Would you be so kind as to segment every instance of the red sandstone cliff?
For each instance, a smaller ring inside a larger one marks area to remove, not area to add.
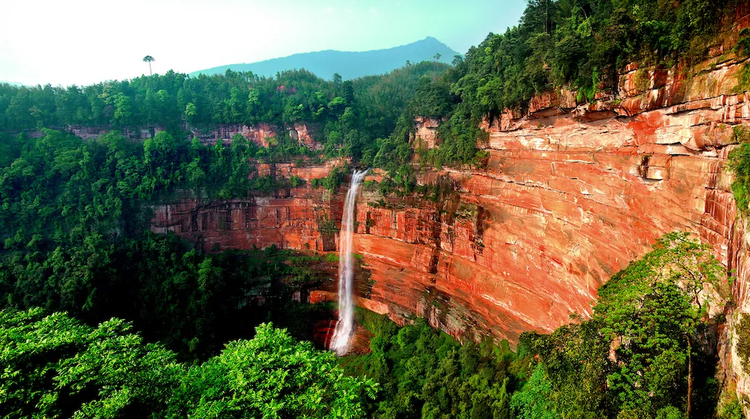
[[[371,298],[386,303],[395,317],[416,313],[430,318],[432,323],[455,335],[488,332],[514,341],[524,330],[549,331],[566,322],[571,312],[588,313],[598,287],[611,275],[647,251],[654,239],[671,230],[693,231],[716,248],[716,253],[730,269],[739,268],[742,231],[735,223],[735,209],[724,164],[732,143],[732,126],[750,119],[749,95],[733,93],[742,62],[715,59],[690,80],[673,81],[667,73],[664,83],[637,95],[625,92],[617,98],[571,108],[571,94],[552,94],[535,99],[529,115],[513,117],[511,113],[485,127],[490,132],[487,167],[482,170],[443,170],[458,186],[458,199],[449,210],[426,201],[373,207],[382,197],[365,189],[358,206],[358,252],[364,254],[374,282]],[[273,244],[281,247],[325,251],[334,250],[343,196],[307,186],[276,192],[274,196],[232,201],[206,202],[192,198],[155,208],[154,231],[172,230],[186,238],[202,243],[205,249],[264,247]],[[324,177],[332,166],[300,168],[287,164],[274,166],[274,173],[287,177],[295,175],[307,180]],[[669,95],[658,92],[682,82],[685,102],[675,104],[644,99]],[[428,173],[422,181],[428,183],[440,174]],[[651,80],[659,77],[654,70],[648,70]],[[622,77],[626,84],[631,70]]]
[[[724,165],[734,143],[733,126],[750,124],[750,94],[736,92],[745,62],[718,48],[715,57],[697,67],[670,70],[629,66],[622,73],[617,94],[600,96],[593,104],[576,104],[574,92],[562,91],[534,98],[527,116],[508,111],[500,118],[484,125],[489,134],[487,166],[480,170],[448,170],[423,174],[424,184],[446,176],[455,190],[452,200],[439,202],[416,200],[405,203],[379,196],[375,190],[365,187],[358,204],[356,245],[373,280],[369,304],[399,320],[416,313],[429,319],[430,323],[456,336],[488,333],[514,341],[525,330],[550,331],[568,321],[571,312],[589,314],[598,287],[630,261],[643,255],[658,236],[674,230],[692,231],[714,247],[716,256],[738,277],[734,288],[735,312],[728,312],[728,332],[735,325],[736,313],[750,312],[750,241],[744,221],[737,221],[737,209],[729,188],[731,177]],[[171,230],[203,245],[205,249],[264,247],[273,244],[281,247],[324,251],[335,250],[343,196],[306,186],[277,192],[274,196],[210,203],[193,198],[155,207],[154,231]],[[724,364],[734,375],[740,392],[750,395],[750,384],[736,359],[735,343],[724,334]],[[295,174],[306,180],[324,177],[333,165],[304,168],[278,164],[267,171],[288,177]],[[420,120],[415,142],[438,147],[437,120]],[[731,34],[748,25],[748,18],[741,18]]]
[[[327,190],[310,188],[310,181],[326,177],[334,167],[344,164],[339,161],[331,161],[323,165],[306,167],[296,167],[291,163],[259,164],[257,168],[260,176],[270,175],[286,178],[297,176],[305,182],[301,187],[278,190],[271,196],[229,200],[213,200],[197,197],[191,192],[175,202],[155,205],[151,231],[162,233],[170,230],[180,236],[197,243],[206,251],[217,251],[230,248],[241,249],[263,248],[273,245],[283,248],[318,251],[332,251],[337,249],[337,236],[343,204],[340,196],[332,194]]]
[[[193,137],[197,138],[206,145],[211,145],[221,141],[226,144],[230,144],[235,135],[242,135],[245,139],[264,147],[269,147],[269,141],[277,137],[278,133],[286,131],[289,137],[301,144],[318,151],[323,147],[313,139],[314,128],[306,124],[296,122],[286,126],[277,126],[266,123],[260,123],[252,125],[240,124],[217,124],[209,128],[200,128],[184,124],[183,129],[190,132]],[[93,127],[74,125],[61,128],[80,138],[88,140],[94,140],[112,130],[111,126],[97,126]],[[124,128],[120,132],[125,138],[144,140],[152,137],[165,129],[160,126],[150,126],[152,127]],[[38,138],[43,134],[38,131],[30,131],[25,134],[32,138]]]

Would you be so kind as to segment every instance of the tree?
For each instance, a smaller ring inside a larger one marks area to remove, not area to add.
[[[601,331],[606,340],[613,343],[617,366],[607,379],[623,411],[654,412],[684,402],[687,416],[691,414],[694,385],[694,359],[696,348],[693,342],[700,340],[700,325],[707,316],[711,290],[717,289],[723,268],[711,255],[709,246],[691,240],[686,233],[670,233],[659,239],[652,251],[612,277],[599,291],[598,303],[594,310],[594,319],[602,323]]]
[[[440,53],[436,53],[433,57],[435,60],[436,61],[440,61],[441,55]]]
[[[284,330],[276,329],[270,324],[258,326],[254,339],[230,342],[221,354],[203,363],[189,366],[176,361],[176,355],[159,344],[147,343],[125,321],[113,319],[91,328],[61,312],[46,317],[40,308],[27,311],[0,310],[0,378],[0,416],[8,418],[42,417],[105,418],[128,417],[246,417],[280,418],[285,417],[364,418],[363,402],[376,394],[377,386],[371,379],[344,376],[331,352],[315,350],[309,342],[298,343]]]
[[[151,67],[151,62],[155,61],[155,60],[152,56],[148,55],[143,58],[143,62],[147,62],[149,66],[150,75],[153,75]]]
[[[555,403],[550,397],[552,392],[550,380],[545,378],[545,372],[543,364],[538,364],[530,378],[521,390],[513,394],[511,404],[516,418],[521,419],[552,419],[557,417],[555,409]]]
[[[191,102],[190,102],[186,104],[185,112],[185,116],[187,121],[191,123],[193,122],[197,114],[197,108],[195,104]]]
[[[709,380],[714,374],[706,364],[714,363],[699,343],[707,340],[706,332],[711,291],[718,289],[723,267],[710,255],[710,248],[693,240],[685,233],[669,233],[658,240],[652,251],[614,275],[598,290],[598,297],[591,320],[561,327],[549,335],[523,334],[519,345],[530,349],[544,367],[544,373],[532,378],[520,393],[513,396],[514,408],[521,417],[540,417],[531,413],[541,400],[552,402],[544,410],[554,410],[559,417],[593,418],[604,417],[616,418],[711,417],[712,409],[693,395],[714,398],[715,390]],[[547,394],[537,394],[542,389]]]
[[[166,417],[215,417],[215,412],[221,412],[228,417],[256,417],[273,418],[296,417],[349,418],[364,417],[363,403],[367,397],[374,398],[377,386],[372,380],[345,376],[336,365],[335,357],[332,353],[315,350],[309,342],[297,342],[284,330],[275,329],[270,324],[258,326],[254,339],[247,341],[237,341],[229,343],[221,354],[200,365],[190,368],[170,402]]]
[[[178,378],[184,371],[183,367],[175,362],[175,355],[158,344],[145,344],[141,337],[133,333],[130,324],[114,319],[100,325],[95,329],[85,326],[61,312],[45,317],[40,308],[22,312],[7,310],[0,312],[0,346],[4,349],[0,365],[2,376],[0,383],[0,416],[12,418],[31,417],[115,417],[128,416],[127,411],[136,416],[146,416],[138,413],[141,409],[158,410],[178,382]]]

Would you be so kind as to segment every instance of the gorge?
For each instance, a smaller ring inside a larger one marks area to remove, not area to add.
[[[430,324],[458,337],[476,338],[486,332],[514,342],[524,330],[550,331],[567,322],[570,313],[589,314],[598,288],[613,274],[645,253],[657,237],[674,230],[690,231],[714,248],[714,254],[736,277],[733,293],[734,305],[727,314],[728,332],[739,314],[750,310],[748,296],[747,237],[732,194],[726,158],[738,142],[738,130],[750,121],[750,96],[736,92],[745,62],[718,49],[709,60],[689,69],[671,69],[626,67],[620,77],[619,93],[612,96],[600,95],[593,103],[577,104],[573,92],[562,90],[533,98],[526,114],[509,112],[483,125],[490,139],[478,145],[488,153],[482,168],[469,170],[427,170],[419,177],[420,184],[445,184],[450,191],[438,202],[416,197],[404,199],[383,197],[367,181],[382,179],[377,170],[367,177],[356,214],[355,252],[361,253],[372,284],[369,296],[358,301],[401,322],[413,315],[427,318]],[[325,177],[333,164],[321,166],[270,165],[269,171],[279,176],[300,176],[308,185],[274,192],[272,197],[208,202],[192,199],[156,206],[152,230],[170,230],[209,249],[216,244],[222,248],[280,247],[325,252],[341,247],[340,238],[322,228],[326,220],[341,220],[344,187],[332,194],[308,186],[311,180]],[[736,361],[735,342],[725,336],[721,346],[729,375],[737,376],[739,393],[750,394],[750,384]],[[418,118],[414,143],[439,144],[438,120]],[[725,45],[731,45],[739,32],[750,23],[749,16],[738,19]]]
[[[426,184],[441,181],[450,185],[452,201],[436,202],[415,197],[400,205],[397,198],[384,198],[366,182],[356,214],[355,252],[362,253],[373,275],[372,299],[390,305],[391,314],[417,313],[430,318],[433,324],[457,335],[477,324],[513,341],[520,331],[535,328],[549,331],[564,322],[570,312],[586,313],[598,287],[612,274],[646,251],[657,237],[672,230],[690,230],[715,247],[717,258],[741,276],[741,226],[735,224],[736,208],[729,189],[730,177],[724,163],[734,141],[732,128],[750,113],[744,94],[732,94],[740,64],[729,60],[687,82],[653,71],[648,73],[654,86],[646,92],[621,97],[619,106],[611,106],[612,99],[577,108],[573,102],[565,103],[565,92],[535,99],[526,118],[507,116],[486,126],[491,135],[484,149],[490,153],[484,170],[426,171],[420,181]],[[153,231],[171,231],[203,245],[204,249],[264,247],[273,244],[282,248],[334,252],[338,236],[322,229],[325,220],[341,220],[345,187],[332,194],[309,186],[310,180],[324,178],[336,164],[330,162],[318,167],[276,163],[259,169],[283,177],[297,176],[309,182],[304,186],[275,191],[273,196],[242,200],[203,202],[194,198],[156,206]],[[623,76],[622,87],[627,90],[636,68]],[[683,89],[692,93],[677,99],[669,89]],[[418,135],[426,136],[429,129],[418,127]],[[376,171],[364,180],[378,180]]]
[[[738,0],[668,2],[529,0],[519,25],[492,35],[447,65],[439,62],[408,63],[387,75],[327,81],[305,70],[283,72],[269,78],[243,72],[193,77],[173,72],[84,87],[0,87],[0,342],[10,350],[0,363],[15,379],[0,382],[0,417],[83,415],[87,408],[100,414],[117,400],[110,418],[132,414],[173,417],[229,414],[276,417],[572,418],[739,419],[750,411],[750,237],[746,224],[750,194],[750,3]]]

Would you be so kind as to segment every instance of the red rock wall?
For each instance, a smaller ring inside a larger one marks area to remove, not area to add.
[[[441,174],[449,176],[459,188],[458,200],[449,203],[411,202],[407,205],[373,205],[383,198],[366,189],[358,207],[358,252],[363,253],[374,278],[373,298],[390,305],[390,313],[417,313],[433,318],[436,324],[457,335],[474,326],[513,340],[525,329],[550,330],[566,322],[571,312],[588,313],[597,289],[609,276],[643,254],[658,236],[673,230],[689,230],[714,246],[717,254],[729,268],[738,268],[740,242],[734,220],[736,213],[724,164],[733,142],[733,126],[750,121],[750,94],[735,92],[744,62],[726,54],[690,69],[624,68],[616,94],[599,93],[594,104],[576,104],[575,92],[563,90],[533,98],[527,116],[511,110],[483,127],[489,132],[488,163],[483,170],[446,170],[424,176],[425,184]],[[329,251],[335,244],[335,234],[321,234],[321,223],[332,219],[337,228],[343,197],[307,186],[244,200],[212,201],[190,198],[179,203],[156,206],[155,231],[171,230],[211,248],[276,246]],[[298,168],[288,165],[259,165],[258,173],[310,179],[324,177],[331,167]],[[436,130],[441,121],[419,118],[417,137],[433,146],[439,146]],[[299,141],[308,141],[307,127],[294,126]],[[747,19],[742,18],[730,33],[737,33]],[[225,137],[243,127],[228,127]]]
[[[214,144],[220,140],[225,144],[230,144],[235,135],[242,135],[245,139],[265,148],[269,146],[269,141],[273,141],[277,133],[286,129],[292,139],[296,140],[301,144],[309,147],[313,149],[322,149],[321,145],[313,140],[311,133],[314,130],[306,124],[300,123],[296,123],[285,128],[275,126],[265,123],[254,124],[256,125],[234,124],[217,124],[214,129],[206,130],[189,127],[186,128],[191,131],[192,135],[205,144],[209,145]]]
[[[441,121],[435,118],[422,117],[418,117],[414,119],[415,132],[412,139],[415,148],[423,147],[426,149],[431,149],[437,147],[439,144],[438,132],[437,131]]]
[[[514,342],[523,330],[549,331],[567,322],[571,313],[588,314],[597,290],[610,276],[647,251],[657,237],[674,230],[691,231],[715,248],[715,254],[730,269],[741,269],[739,257],[743,233],[734,226],[737,212],[729,187],[731,180],[725,169],[726,158],[734,145],[733,126],[748,123],[750,116],[750,95],[734,93],[744,61],[715,59],[701,66],[691,78],[653,68],[642,70],[651,82],[641,93],[625,87],[619,97],[601,95],[595,103],[576,106],[571,92],[545,95],[532,101],[531,112],[524,117],[511,111],[484,127],[489,131],[488,164],[484,170],[445,171],[460,187],[460,200],[446,213],[446,207],[430,203],[382,206],[363,205],[380,199],[366,194],[358,207],[359,235],[357,245],[374,275],[373,299],[389,302],[391,313],[417,313],[455,336],[482,329]],[[635,70],[632,66],[623,76],[622,86],[627,86]],[[679,89],[683,102],[677,102],[668,89]],[[463,207],[470,208],[461,218],[452,215]]]
[[[158,233],[169,231],[198,244],[203,250],[211,252],[227,249],[243,249],[262,248],[273,245],[282,248],[318,251],[336,251],[338,225],[343,205],[339,195],[335,195],[324,189],[315,189],[310,186],[310,180],[326,177],[333,167],[341,165],[342,161],[331,161],[323,165],[306,167],[296,167],[292,164],[257,164],[258,174],[262,176],[271,175],[286,178],[297,176],[306,182],[303,186],[275,191],[272,196],[255,196],[244,199],[220,200],[198,197],[192,192],[186,192],[174,202],[155,205],[151,230]]]
[[[291,138],[312,149],[320,150],[323,146],[313,139],[314,128],[308,124],[296,123],[286,127],[277,127],[263,122],[255,125],[235,124],[217,124],[209,129],[199,128],[184,124],[183,129],[190,132],[193,137],[198,138],[204,145],[212,145],[219,141],[229,145],[236,134],[240,134],[248,140],[264,147],[269,147],[269,141],[276,137],[277,133],[286,129]],[[70,125],[60,128],[86,140],[93,140],[113,130],[112,126],[97,126],[93,127],[76,125]],[[137,128],[124,128],[120,130],[121,134],[127,138],[135,140],[143,140],[151,138],[156,134],[164,130],[162,126],[150,126]],[[25,134],[32,138],[38,138],[43,134],[38,131],[29,131]]]
[[[483,125],[489,133],[487,166],[480,170],[447,170],[423,175],[422,182],[429,183],[444,175],[452,181],[457,191],[449,201],[440,201],[383,199],[374,189],[364,187],[357,208],[356,252],[361,253],[373,283],[367,303],[401,322],[415,314],[428,318],[431,324],[459,337],[487,333],[514,341],[526,330],[550,331],[568,322],[570,313],[589,314],[598,289],[610,276],[647,252],[657,237],[674,230],[690,231],[714,247],[715,255],[738,276],[733,290],[737,312],[750,312],[750,239],[744,222],[738,220],[725,160],[735,144],[734,126],[750,124],[750,94],[736,92],[745,62],[726,54],[692,69],[669,70],[628,66],[621,76],[618,93],[598,95],[594,104],[578,104],[572,91],[553,92],[534,99],[526,116],[510,110]],[[155,208],[154,231],[172,230],[211,249],[262,247],[274,244],[283,248],[335,250],[337,234],[320,232],[328,219],[339,229],[344,189],[333,195],[306,186],[252,199],[214,202],[192,198]],[[736,360],[736,342],[724,335],[726,369],[733,372],[740,392],[750,394],[750,384]],[[258,173],[294,175],[307,179],[324,177],[332,167],[296,168],[291,165],[261,166]],[[436,120],[418,120],[418,137],[429,146],[439,146]],[[730,312],[728,332],[732,329],[736,316]],[[739,27],[750,21],[742,17]]]
[[[715,247],[717,256],[731,269],[738,268],[740,247],[725,161],[732,144],[732,125],[749,122],[750,95],[732,93],[743,63],[727,60],[680,82],[688,100],[678,104],[643,99],[663,95],[657,91],[678,83],[670,72],[650,90],[637,94],[626,90],[619,98],[603,97],[595,103],[572,107],[573,93],[551,94],[534,101],[533,112],[523,117],[511,111],[484,127],[489,131],[487,167],[481,170],[447,170],[423,175],[426,184],[441,175],[450,177],[458,189],[455,202],[388,202],[385,207],[378,204],[383,198],[366,187],[358,204],[356,245],[373,277],[372,299],[388,305],[389,314],[400,320],[417,313],[428,318],[432,324],[457,336],[488,333],[515,341],[521,332],[531,330],[550,331],[568,321],[570,313],[588,314],[597,289],[614,273],[645,253],[656,238],[671,230],[690,230]],[[320,251],[335,250],[344,190],[334,195],[307,186],[276,192],[274,196],[228,201],[212,201],[193,198],[155,207],[154,231],[172,230],[209,250],[271,246]],[[257,173],[309,179],[325,177],[334,163],[324,167],[297,168],[290,164],[260,165]],[[658,70],[648,69],[649,77],[656,79]]]

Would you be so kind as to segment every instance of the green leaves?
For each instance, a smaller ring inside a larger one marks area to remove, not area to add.
[[[256,329],[256,337],[249,341],[237,341],[228,344],[222,354],[190,369],[171,401],[167,411],[169,417],[258,417],[269,418],[302,417],[355,418],[363,416],[362,397],[373,397],[376,389],[374,382],[344,376],[335,364],[335,358],[331,353],[317,351],[308,343],[297,343],[285,332],[274,328],[270,325],[262,325]]]
[[[140,337],[128,334],[131,329],[121,321],[109,321],[92,330],[60,312],[44,318],[40,309],[25,312],[0,311],[0,345],[3,349],[0,358],[0,368],[4,378],[0,387],[0,413],[5,417],[17,417],[70,415],[77,417],[86,413],[99,417],[118,417],[126,407],[134,403],[150,405],[158,394],[169,388],[173,374],[166,373],[176,368],[173,354],[155,345],[144,346]]]
[[[618,417],[657,418],[680,417],[687,408],[688,401],[693,400],[693,412],[703,408],[703,414],[710,414],[713,408],[694,402],[703,391],[709,398],[714,390],[711,383],[713,361],[699,343],[709,338],[705,333],[709,306],[722,302],[713,300],[724,279],[723,268],[711,255],[709,247],[691,239],[686,233],[675,232],[658,239],[652,251],[613,276],[599,289],[597,303],[591,320],[559,328],[549,336],[533,334],[524,334],[520,345],[538,355],[545,374],[532,378],[520,393],[514,396],[514,407],[517,412],[532,412],[542,399],[555,401],[550,407],[562,417]],[[534,399],[530,396],[542,391],[547,393]]]
[[[750,209],[750,143],[748,143],[749,132],[743,127],[734,127],[734,139],[741,143],[738,147],[731,151],[728,158],[728,166],[734,175],[734,180],[732,184],[732,191],[737,203],[737,208],[742,212],[747,214]]]
[[[0,415],[11,418],[36,417],[113,418],[152,415],[156,417],[211,417],[284,418],[288,417],[363,418],[363,400],[375,397],[377,387],[372,380],[344,376],[331,353],[315,350],[310,343],[298,343],[285,331],[273,328],[270,324],[258,327],[255,339],[247,341],[236,341],[228,344],[222,354],[203,363],[188,367],[176,362],[174,353],[157,344],[147,344],[122,320],[113,319],[92,330],[60,312],[44,318],[40,309],[26,312],[1,311],[0,317]]]
[[[463,345],[444,333],[430,328],[423,319],[412,325],[399,328],[387,318],[369,313],[359,313],[363,315],[362,322],[374,336],[370,343],[371,352],[365,355],[353,355],[343,358],[341,362],[347,372],[354,375],[364,374],[377,380],[382,387],[377,404],[368,408],[374,418],[412,417],[436,418],[510,418],[510,395],[515,387],[515,377],[511,377],[508,370],[516,356],[506,347],[500,348],[488,341],[479,346],[469,341]]]

